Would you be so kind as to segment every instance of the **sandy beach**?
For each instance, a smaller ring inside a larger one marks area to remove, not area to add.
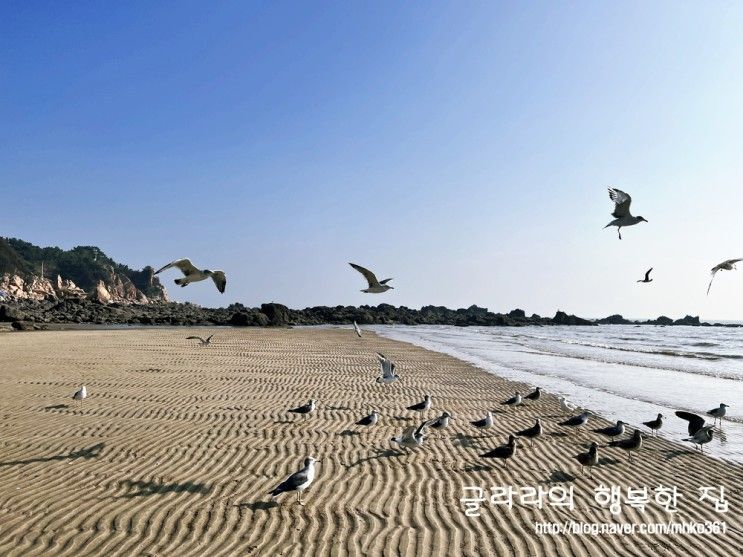
[[[631,467],[621,449],[601,448],[601,463],[588,478],[572,458],[600,436],[589,430],[567,431],[555,424],[566,418],[553,395],[514,409],[499,404],[517,390],[530,393],[532,386],[505,380],[452,357],[367,333],[360,340],[349,329],[153,329],[0,333],[0,555],[698,555],[734,555],[743,553],[743,467],[695,453],[691,447],[649,437]],[[537,534],[537,523],[605,524],[725,523],[725,534]],[[512,507],[483,502],[478,517],[465,515],[464,487],[480,487],[488,500],[493,486],[573,489],[575,509],[553,506],[545,495],[543,508],[522,503],[515,495]],[[427,394],[434,398],[428,419],[448,410],[455,418],[447,430],[430,433],[422,448],[408,452],[396,449],[388,439],[423,418],[404,409]],[[541,416],[547,433],[531,447],[523,442],[508,467],[476,456],[505,442],[509,433],[531,426],[536,416]],[[306,455],[320,459],[317,478],[299,506],[291,493],[272,501],[266,493],[297,469]],[[625,504],[616,515],[594,499],[594,489],[601,485],[648,489],[650,499],[643,511]],[[402,381],[388,386],[377,385],[376,350],[395,360]],[[652,495],[659,486],[678,489],[677,512],[668,512]],[[723,488],[729,511],[718,512],[713,501],[698,498],[703,486]],[[488,408],[496,411],[494,429],[477,432],[468,422],[482,417]],[[317,398],[318,411],[306,420],[285,410]],[[352,424],[375,408],[381,412],[380,424],[366,431]],[[190,334],[216,335],[208,348],[184,339]],[[70,397],[84,381],[90,398],[77,404]],[[590,428],[610,423],[597,417]]]

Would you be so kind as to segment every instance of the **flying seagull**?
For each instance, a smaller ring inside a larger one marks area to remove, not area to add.
[[[654,280],[648,277],[650,277],[650,273],[652,272],[653,268],[650,268],[645,274],[645,278],[643,279],[637,280],[637,282],[646,283],[652,282]]]
[[[201,345],[205,346],[210,344],[211,340],[214,335],[211,335],[205,339],[200,337],[201,336],[189,336],[185,338],[188,340],[199,340]]]
[[[306,417],[315,410],[316,406],[316,401],[312,398],[307,404],[288,410],[289,412],[298,414],[302,415]]]
[[[157,274],[167,269],[174,267],[179,268],[185,277],[173,281],[182,287],[184,287],[193,282],[199,282],[211,277],[213,281],[220,293],[224,293],[226,286],[226,277],[224,272],[220,270],[212,271],[208,269],[200,270],[195,267],[188,258],[183,258],[171,262],[154,273]]]
[[[522,397],[520,393],[516,392],[514,396],[502,402],[503,405],[506,405],[517,406],[522,404]]]
[[[721,403],[719,407],[710,410],[706,412],[706,414],[713,417],[715,424],[719,420],[721,426],[721,419],[725,416],[726,412],[727,404]]]
[[[585,425],[588,421],[590,415],[590,411],[585,411],[578,415],[572,417],[564,421],[557,424],[561,426],[574,427],[579,427]]]
[[[693,443],[698,446],[699,450],[703,453],[703,445],[712,441],[713,437],[713,432],[714,426],[710,426],[708,425],[701,428],[693,435],[689,438],[683,440],[688,441]]]
[[[598,464],[598,444],[595,442],[591,443],[591,444],[588,452],[579,454],[574,457],[581,465],[581,473],[584,474],[584,467],[588,467],[589,471],[589,476],[592,477],[591,468]]]
[[[430,395],[425,395],[423,401],[407,407],[408,410],[422,412],[427,410],[431,408],[432,403]]]
[[[713,281],[717,272],[723,270],[736,270],[736,263],[743,261],[743,258],[739,258],[737,259],[733,259],[727,260],[715,266],[711,269],[711,273],[712,277],[708,287],[707,293],[708,295]]]
[[[524,398],[530,400],[538,400],[541,396],[541,389],[540,387],[536,387],[534,391],[531,393],[525,396]]]
[[[519,431],[514,434],[517,437],[524,437],[528,439],[531,447],[533,444],[533,440],[542,435],[543,431],[541,421],[538,417],[535,424],[532,427]]]
[[[609,444],[610,447],[618,447],[628,452],[629,461],[632,462],[632,453],[639,450],[642,445],[642,440],[643,436],[639,430],[635,430],[632,437],[620,440],[612,441]]]
[[[432,429],[441,430],[447,428],[452,417],[450,413],[444,411],[439,418],[437,418],[430,422],[429,425]]]
[[[489,452],[479,455],[483,458],[498,458],[503,459],[505,468],[507,465],[507,461],[515,455],[517,446],[517,438],[513,435],[509,435],[508,443],[497,447]]]
[[[594,429],[593,431],[610,437],[616,437],[625,434],[625,424],[622,420],[618,420],[615,425],[603,428]]]
[[[365,268],[353,263],[348,263],[351,267],[358,271],[364,276],[368,283],[368,288],[361,290],[361,292],[368,293],[383,293],[394,288],[386,283],[394,279],[390,278],[380,281],[376,278],[375,274]]]
[[[87,390],[85,385],[82,385],[78,391],[76,391],[72,397],[73,400],[80,401],[80,402],[86,398],[87,398]]]
[[[315,477],[315,465],[317,461],[311,457],[304,459],[303,467],[298,471],[289,476],[286,480],[281,483],[268,494],[274,498],[283,493],[293,491],[297,491],[297,500],[300,505],[305,505],[301,498],[301,492],[309,488]]]
[[[675,415],[680,418],[688,421],[688,434],[693,437],[697,432],[705,426],[705,420],[701,416],[691,413],[683,411],[676,411]]]
[[[356,422],[356,425],[365,426],[373,426],[377,423],[379,418],[379,414],[377,410],[373,410],[372,413],[362,418]]]
[[[361,330],[355,320],[353,323],[354,329],[358,337],[361,338],[362,334],[361,335]]]
[[[634,225],[640,222],[647,222],[647,220],[641,216],[634,217],[630,213],[630,205],[632,200],[629,194],[617,189],[609,187],[608,189],[610,198],[615,204],[614,210],[612,216],[616,218],[604,227],[615,226],[618,228],[618,235],[620,240],[622,239],[621,234],[621,228]]]
[[[492,412],[488,411],[485,418],[478,420],[469,422],[475,427],[481,429],[487,429],[493,426],[493,419]]]
[[[377,353],[382,373],[382,375],[376,379],[376,382],[382,384],[388,384],[399,380],[399,375],[395,374],[395,364],[388,359],[387,357],[380,353]]]
[[[643,425],[647,426],[652,431],[653,435],[656,435],[658,430],[662,428],[664,416],[659,412],[656,419],[651,421],[643,422]]]
[[[429,423],[428,421],[424,421],[421,425],[416,428],[415,426],[409,426],[405,428],[400,436],[391,438],[391,442],[395,443],[405,448],[416,448],[422,446],[425,436],[424,429]]]

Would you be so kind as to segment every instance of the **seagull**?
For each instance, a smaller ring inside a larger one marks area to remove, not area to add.
[[[377,378],[375,382],[382,384],[387,384],[392,383],[399,380],[399,375],[395,374],[395,364],[388,359],[387,357],[380,353],[376,353],[380,364],[380,368],[382,372],[382,376]]]
[[[353,263],[348,263],[351,267],[358,271],[364,276],[368,283],[368,288],[361,290],[361,292],[368,293],[383,293],[394,288],[386,283],[394,279],[390,278],[381,281],[380,282],[372,272],[365,268]]]
[[[598,444],[595,442],[591,443],[591,444],[588,452],[578,454],[573,457],[579,462],[581,466],[581,471],[583,475],[584,472],[584,467],[588,467],[589,471],[589,477],[592,477],[591,468],[598,464]]]
[[[652,273],[653,268],[650,268],[645,274],[645,278],[640,280],[637,280],[637,282],[646,283],[652,282],[654,280],[650,278],[649,278],[651,271]]]
[[[658,413],[657,418],[654,420],[643,422],[643,424],[652,430],[653,435],[656,435],[658,430],[662,428],[664,416],[660,413]]]
[[[73,394],[72,399],[78,401],[82,402],[86,397],[87,399],[87,390],[85,385],[81,385],[80,389]]]
[[[737,259],[733,259],[727,260],[715,266],[711,269],[711,273],[712,277],[708,286],[707,295],[708,295],[713,281],[717,272],[723,270],[736,270],[736,263],[743,261],[743,258],[739,258]]]
[[[313,412],[316,407],[316,402],[313,398],[306,404],[289,410],[289,412],[300,414],[306,416]]]
[[[356,422],[356,425],[365,426],[373,426],[377,423],[379,418],[379,414],[377,410],[373,410],[372,413],[362,418]]]
[[[557,424],[561,426],[574,427],[579,427],[585,425],[588,421],[590,415],[590,411],[585,411],[578,415],[572,417],[564,421]]]
[[[721,426],[721,419],[725,416],[726,412],[727,404],[721,403],[719,407],[710,410],[706,412],[706,414],[713,417],[715,424],[719,420]]]
[[[708,425],[701,428],[693,435],[689,438],[683,440],[688,441],[693,443],[697,445],[700,451],[703,452],[703,445],[712,441],[713,437],[713,432],[714,426],[710,426]]]
[[[532,441],[542,435],[543,431],[541,420],[537,417],[535,425],[529,428],[519,431],[514,434],[517,437],[524,437],[529,439],[530,446],[534,445]]]
[[[444,411],[440,417],[430,422],[429,425],[432,429],[441,430],[447,428],[451,419],[452,419],[451,414],[445,411]]]
[[[315,477],[315,465],[317,461],[313,457],[304,458],[303,466],[300,470],[294,473],[272,490],[269,494],[274,498],[283,493],[293,491],[297,491],[297,500],[300,505],[305,505],[301,498],[301,492],[309,488]]]
[[[647,220],[641,216],[634,217],[630,213],[630,205],[632,200],[629,194],[617,189],[609,187],[608,189],[610,198],[615,204],[614,210],[612,216],[616,218],[604,227],[617,226],[619,238],[621,241],[621,228],[634,225],[640,222],[647,222]]]
[[[425,436],[424,429],[429,423],[428,421],[424,421],[421,425],[416,428],[415,426],[409,426],[405,428],[400,436],[391,438],[391,442],[396,443],[402,447],[407,448],[417,448],[422,446]]]
[[[559,397],[560,409],[565,412],[570,412],[574,410],[574,406],[570,403],[569,403],[565,397]]]
[[[182,258],[174,261],[166,265],[154,273],[157,274],[169,268],[176,267],[184,274],[184,278],[176,279],[174,282],[182,287],[184,287],[193,282],[203,281],[210,277],[213,281],[220,293],[224,293],[226,286],[226,277],[224,272],[220,270],[212,271],[208,269],[200,270],[195,267],[188,258]]]
[[[354,329],[358,337],[361,338],[362,334],[361,335],[361,330],[355,320],[353,323]]]
[[[522,397],[520,393],[516,392],[514,396],[511,398],[507,400],[502,402],[503,405],[506,405],[517,406],[522,404]]]
[[[214,335],[210,335],[210,336],[205,339],[204,339],[199,336],[189,336],[185,338],[188,340],[199,340],[201,345],[205,346],[210,344],[211,340]]]
[[[620,440],[612,441],[609,444],[610,447],[618,447],[628,452],[629,461],[632,462],[632,453],[640,449],[642,445],[642,441],[643,437],[640,431],[635,429],[632,437]]]
[[[488,411],[485,418],[478,420],[469,422],[475,427],[481,429],[487,429],[493,426],[493,421],[492,412]]]
[[[525,396],[524,398],[530,400],[537,400],[540,398],[541,394],[541,389],[540,387],[536,387],[534,391],[531,393]]]
[[[423,401],[407,407],[407,410],[422,412],[427,410],[431,408],[432,403],[430,395],[425,395]]]
[[[503,459],[505,468],[507,465],[507,461],[515,455],[517,446],[517,438],[513,435],[509,435],[509,439],[507,444],[499,446],[489,452],[479,455],[483,458],[498,458]]]
[[[598,433],[605,435],[609,437],[616,437],[625,434],[625,424],[622,420],[618,420],[615,425],[603,428],[594,429],[593,432]]]
[[[697,432],[705,426],[705,420],[701,416],[691,413],[683,411],[678,411],[674,413],[676,416],[689,422],[688,425],[688,434],[693,437]]]

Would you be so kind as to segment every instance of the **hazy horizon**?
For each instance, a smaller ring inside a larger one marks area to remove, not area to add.
[[[187,2],[167,6],[136,3],[112,6],[36,4],[0,7],[0,118],[0,191],[7,205],[0,234],[46,246],[96,245],[112,258],[133,268],[158,267],[183,256],[200,267],[226,270],[228,291],[221,296],[210,281],[178,289],[175,269],[161,274],[171,298],[213,307],[274,301],[296,308],[326,305],[482,306],[499,313],[515,309],[551,317],[558,309],[584,317],[698,315],[705,321],[743,320],[743,270],[719,273],[707,297],[711,266],[742,254],[740,131],[743,127],[743,3],[576,3],[567,8],[549,3],[472,5],[381,2],[367,5],[226,3],[216,6]],[[632,194],[632,212],[650,221],[624,229],[621,242],[614,229],[601,230],[612,218],[607,185]],[[370,268],[396,288],[382,295],[362,294],[363,278],[347,265],[351,261]],[[635,283],[652,266],[654,283]]]

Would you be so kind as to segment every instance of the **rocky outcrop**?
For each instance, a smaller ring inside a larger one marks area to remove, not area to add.
[[[632,324],[633,322],[624,318],[619,314],[615,314],[596,321],[597,324],[610,324],[614,325],[627,324]]]
[[[579,326],[594,325],[597,323],[573,315],[569,315],[562,311],[557,311],[555,316],[552,321],[556,324],[561,325],[568,325]]]
[[[694,316],[686,315],[684,318],[676,320],[673,324],[675,325],[696,326],[700,326],[700,321],[699,316]]]

